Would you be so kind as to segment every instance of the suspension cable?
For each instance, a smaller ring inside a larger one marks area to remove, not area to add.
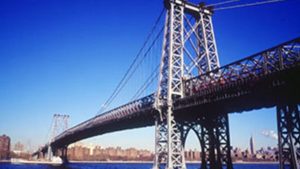
[[[216,7],[214,6],[222,5],[226,4],[240,1],[241,0],[227,0],[229,1],[225,1],[212,4],[206,5],[206,7],[212,7],[210,6]]]
[[[48,130],[47,134],[46,134],[44,139],[46,143],[50,142],[48,141],[51,140],[52,126],[54,121],[53,117],[50,124],[50,125],[48,129]]]
[[[159,23],[165,10],[164,8],[160,13],[158,17],[155,22],[155,23],[142,46],[135,57],[133,61],[130,65],[126,72],[117,86],[114,90],[113,92],[100,109],[97,113],[98,114],[102,113],[111,103],[116,97],[126,84],[136,70],[139,65],[135,66],[144,49],[148,43],[148,42],[153,34]],[[135,68],[136,69],[132,70],[134,66]],[[133,72],[130,74],[131,70]]]
[[[286,0],[265,0],[267,1],[253,2],[255,3],[242,4],[230,6],[217,8],[213,9],[216,11],[219,10],[223,10],[232,9],[245,7],[254,6],[266,4],[271,3],[273,3],[285,1]]]
[[[163,27],[159,32],[157,36],[155,38],[150,46],[143,56],[141,60],[136,65],[131,73],[129,74],[128,78],[124,81],[124,85],[121,86],[119,90],[118,90],[116,94],[112,100],[109,104],[113,101],[120,92],[125,86],[130,79],[133,75],[137,69],[142,63],[146,57],[147,57],[149,52],[150,52],[153,47],[155,43],[158,39],[162,33],[163,31]]]
[[[158,76],[159,74],[158,70],[159,68],[159,64],[158,64],[147,79],[137,91],[131,99],[131,101],[132,101],[139,98],[144,91],[151,85]]]

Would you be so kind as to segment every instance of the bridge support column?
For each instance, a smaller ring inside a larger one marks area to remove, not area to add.
[[[208,147],[209,155],[210,169],[222,169],[222,165],[225,164],[227,169],[233,169],[233,167],[231,157],[230,137],[229,132],[229,128],[228,115],[226,114],[224,115],[218,115],[214,117],[212,116],[206,119],[205,120],[204,124],[205,128],[203,129],[204,131],[202,132],[203,136],[203,142],[204,142],[203,146],[209,145]]]
[[[201,169],[208,169],[206,168],[215,169],[222,169],[223,164],[225,164],[227,169],[233,169],[231,157],[230,139],[229,132],[229,127],[228,116],[226,113],[225,115],[209,116],[204,116],[191,123],[187,122],[181,124],[182,140],[184,146],[185,141],[190,130],[193,130],[196,134],[199,140],[201,148]],[[209,168],[208,165],[208,160],[209,162]]]
[[[209,146],[209,136],[207,128],[205,128],[202,124],[201,126],[201,137],[200,141],[201,147],[201,169],[207,169],[208,154]]]
[[[44,159],[44,153],[41,151],[37,153],[37,159]]]
[[[153,169],[159,169],[160,167],[161,162],[166,162],[166,169],[186,169],[184,157],[184,150],[181,138],[181,132],[179,126],[175,120],[173,114],[173,113],[170,107],[166,108],[168,109],[163,109],[162,116],[156,120],[155,125],[156,129],[155,140],[155,156]]]
[[[47,160],[52,161],[52,158],[54,154],[53,151],[52,147],[50,145],[48,146],[47,155]]]
[[[61,154],[60,158],[61,158],[64,164],[67,163],[68,163],[67,152],[68,149],[66,145],[65,147],[61,148]]]
[[[166,162],[167,158],[167,132],[166,117],[156,117],[155,124],[155,149],[154,160],[153,169],[160,169],[160,165],[162,162]]]
[[[191,122],[193,123],[186,122],[182,124],[181,123],[180,131],[181,129],[181,133],[183,148],[183,153],[184,151],[184,150],[186,139],[188,135],[188,134],[191,130],[195,132],[199,141],[201,150],[200,156],[201,158],[201,169],[207,169],[207,162],[208,144],[208,134],[206,129],[200,124],[202,123],[198,121],[196,122]]]
[[[300,169],[300,120],[299,105],[295,104],[291,104],[293,105],[283,105],[277,106],[277,115],[278,135],[279,157],[280,169],[286,169],[285,164],[290,164],[290,169]]]
[[[218,117],[218,128],[217,133],[219,145],[221,150],[220,153],[219,157],[221,157],[221,161],[225,162],[226,166],[227,169],[233,169],[231,155],[230,135],[229,130],[229,123],[228,114],[225,115],[219,116]]]

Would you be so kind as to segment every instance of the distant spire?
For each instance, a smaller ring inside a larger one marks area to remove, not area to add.
[[[253,156],[255,154],[255,150],[254,141],[253,135],[251,133],[250,142],[250,152]]]

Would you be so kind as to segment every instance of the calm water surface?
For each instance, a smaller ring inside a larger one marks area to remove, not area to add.
[[[72,163],[65,166],[53,166],[49,165],[33,164],[18,164],[0,163],[0,169],[151,169],[152,165],[153,164],[138,164],[140,163],[134,164],[96,164],[76,163]],[[277,169],[279,168],[277,164],[235,164],[233,169]],[[200,164],[188,164],[187,167],[189,169],[199,169]]]

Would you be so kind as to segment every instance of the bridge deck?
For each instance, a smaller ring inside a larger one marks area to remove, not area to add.
[[[300,90],[298,89],[300,85],[300,37],[293,40],[227,65],[215,70],[191,79],[185,81],[185,97],[174,102],[175,117],[179,120],[187,120],[202,116],[204,112],[210,114],[219,113],[229,113],[274,106],[280,104],[285,104],[286,100],[300,102]],[[153,94],[129,103],[90,119],[68,130],[57,136],[51,144],[52,147],[59,148],[77,141],[94,136],[116,131],[154,125],[154,116],[157,112],[154,108],[155,95]],[[47,145],[43,147],[43,151],[47,150]]]
[[[175,111],[193,112],[197,114],[202,113],[230,113],[256,109],[264,107],[271,107],[280,104],[284,104],[288,101],[292,101],[299,102],[300,92],[299,88],[300,84],[300,37],[291,41],[281,44],[277,46],[243,59],[227,65],[215,70],[189,80],[185,81],[185,93],[186,97],[175,102]],[[181,113],[177,113],[182,117]],[[189,117],[194,118],[194,117],[189,115]]]

